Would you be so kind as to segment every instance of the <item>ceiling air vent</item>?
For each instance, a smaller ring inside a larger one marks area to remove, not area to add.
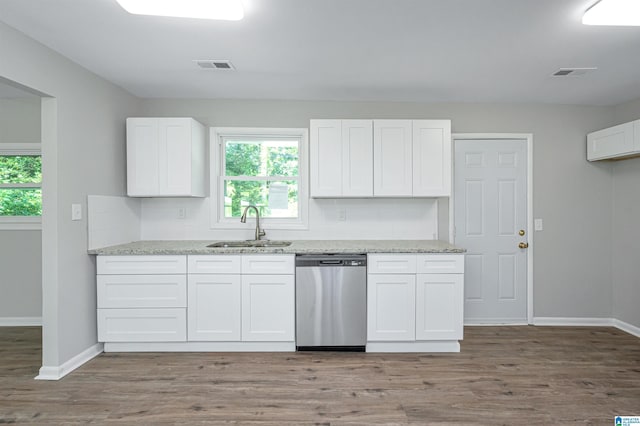
[[[212,70],[236,70],[232,63],[228,60],[196,60],[194,61],[201,69]]]
[[[560,68],[559,70],[552,74],[552,76],[558,76],[562,77],[567,76],[576,77],[585,75],[593,72],[598,69],[595,67],[590,67],[588,68]]]

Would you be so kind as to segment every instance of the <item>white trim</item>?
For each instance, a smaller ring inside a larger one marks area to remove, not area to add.
[[[4,143],[0,145],[0,155],[6,156],[15,155],[32,155],[37,156],[41,155],[41,143]]]
[[[39,380],[58,380],[70,373],[89,361],[102,353],[104,349],[104,345],[100,343],[95,344],[58,367],[50,366],[42,366],[39,371],[39,375],[34,379]]]
[[[308,175],[309,163],[308,159],[309,141],[309,128],[262,128],[240,127],[211,127],[209,133],[210,137],[209,147],[210,183],[210,229],[255,229],[255,221],[248,221],[244,224],[237,220],[226,219],[222,217],[223,207],[219,205],[219,195],[222,191],[223,181],[220,179],[223,159],[220,154],[220,138],[226,136],[246,135],[251,136],[270,136],[277,135],[295,137],[300,139],[298,156],[299,174],[296,178],[288,177],[278,177],[278,180],[298,180],[298,190],[299,218],[260,218],[261,227],[266,230],[270,229],[289,230],[309,230],[308,212],[309,208],[309,182]]]
[[[527,231],[529,246],[531,247],[527,252],[527,320],[529,324],[533,324],[534,318],[533,316],[534,312],[533,300],[534,292],[534,279],[533,268],[534,264],[533,251],[534,244],[533,207],[533,134],[529,133],[452,133],[452,151],[454,152],[456,140],[482,139],[501,140],[526,140],[527,146],[527,155],[528,159],[527,166]],[[449,216],[450,226],[450,241],[455,245],[455,217],[454,213],[455,205],[454,200],[455,198],[452,192]],[[455,155],[452,161],[455,168]]]
[[[391,353],[419,353],[438,352],[460,352],[460,345],[458,341],[417,341],[413,342],[367,342],[366,347],[366,352]]]
[[[42,326],[42,317],[0,317],[0,327],[10,327],[33,326]]]
[[[511,318],[484,318],[478,319],[468,318],[464,320],[464,326],[496,326],[527,325],[530,323],[525,319],[519,320],[515,320]]]
[[[538,326],[615,326],[613,318],[599,318],[577,317],[535,317],[533,320],[533,325]]]
[[[294,342],[133,342],[129,343],[121,342],[108,342],[104,344],[104,352],[294,352],[296,349]]]
[[[617,328],[623,331],[640,338],[640,327],[636,326],[633,325],[617,319],[613,319],[613,325]]]

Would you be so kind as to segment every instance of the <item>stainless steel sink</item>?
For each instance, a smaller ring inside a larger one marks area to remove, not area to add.
[[[253,240],[243,241],[235,240],[233,241],[222,241],[214,243],[207,245],[207,247],[214,248],[249,248],[253,247],[258,248],[281,247],[286,247],[292,244],[290,241],[282,241],[260,240]]]

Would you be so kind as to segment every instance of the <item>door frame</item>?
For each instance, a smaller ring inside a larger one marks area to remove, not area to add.
[[[533,134],[529,133],[452,133],[452,153],[455,153],[455,144],[457,140],[525,140],[527,147],[527,222],[526,226],[527,238],[530,247],[527,251],[527,276],[526,280],[527,292],[527,322],[529,325],[533,324],[533,296],[534,284],[533,265],[534,261],[533,254],[534,243],[533,192]],[[449,221],[449,240],[455,245],[455,194],[450,198]],[[455,154],[452,157],[452,182],[455,175]]]

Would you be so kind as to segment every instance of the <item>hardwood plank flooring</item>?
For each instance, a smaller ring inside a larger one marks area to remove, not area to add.
[[[103,354],[58,382],[34,381],[41,363],[40,327],[0,328],[0,423],[45,424],[201,424],[296,425],[446,424],[529,425],[580,424],[612,425],[615,415],[640,415],[640,339],[613,328],[520,326],[516,327],[466,327],[461,354],[379,354],[357,353],[153,353]]]

